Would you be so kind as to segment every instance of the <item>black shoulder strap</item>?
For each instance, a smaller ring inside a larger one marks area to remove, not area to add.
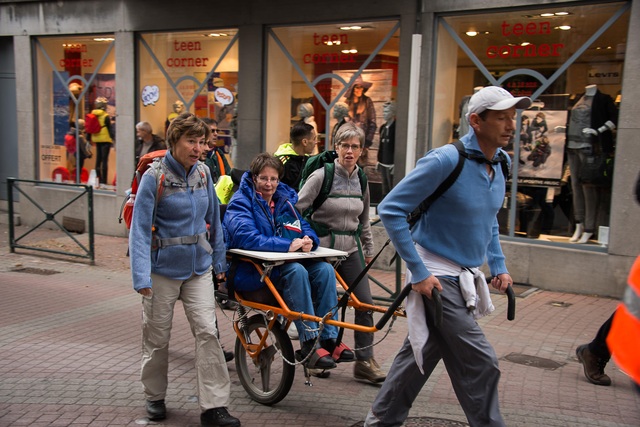
[[[364,200],[366,190],[368,182],[366,174],[362,168],[358,167],[358,174],[361,187],[361,191],[363,200]]]
[[[312,210],[306,214],[310,218],[313,213],[326,201],[331,190],[334,176],[334,170],[335,164],[328,162],[324,164],[324,176],[321,188],[319,193],[312,205]]]
[[[423,200],[420,204],[406,219],[411,229],[419,219],[423,213],[427,211],[433,202],[443,195],[453,184],[456,181],[460,174],[464,165],[464,161],[468,156],[461,141],[457,140],[453,144],[456,148],[459,154],[457,163],[453,171],[449,175],[438,187],[433,193]]]

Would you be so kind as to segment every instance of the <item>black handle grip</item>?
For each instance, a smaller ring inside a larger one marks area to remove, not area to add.
[[[506,293],[508,300],[507,320],[512,321],[515,319],[516,301],[515,294],[511,285],[509,285],[506,290]]]
[[[408,283],[402,290],[396,299],[392,303],[387,310],[380,319],[375,326],[377,330],[383,329],[386,324],[391,317],[395,312],[396,310],[412,290],[412,285]]]
[[[434,322],[435,326],[439,328],[442,325],[443,315],[442,301],[438,289],[434,287],[432,290],[432,299],[435,305],[435,313]]]

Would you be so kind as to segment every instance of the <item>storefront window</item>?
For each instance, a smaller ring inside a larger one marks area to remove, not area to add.
[[[503,86],[515,96],[531,96],[534,102],[530,110],[517,112],[517,130],[507,149],[512,158],[512,178],[509,185],[509,195],[499,216],[501,234],[565,243],[607,244],[612,170],[615,157],[615,128],[621,96],[621,85],[629,17],[629,3],[607,3],[581,6],[553,6],[532,10],[510,10],[499,13],[442,17],[439,25],[432,139],[434,146],[443,145],[467,133],[468,126],[464,117],[469,96],[487,84]],[[604,163],[601,170],[592,173],[591,168],[596,163]]]
[[[217,143],[230,160],[236,136],[238,80],[238,31],[233,29],[190,32],[145,34],[140,36],[138,68],[139,72],[139,121],[150,123],[153,133],[163,138],[170,121],[178,114],[185,111],[191,112],[202,118],[207,117],[217,121],[219,130]],[[136,147],[137,155],[141,145],[137,140]]]
[[[332,149],[332,136],[337,129],[336,125],[345,119],[356,121],[365,131],[367,149],[359,161],[369,178],[372,202],[382,199],[380,174],[376,168],[381,126],[385,123],[384,103],[395,101],[396,96],[399,47],[399,23],[395,21],[381,21],[274,28],[269,31],[266,124],[266,150],[275,153],[281,145],[288,142],[291,126],[301,119],[315,127],[318,137],[318,150]],[[364,95],[354,103],[354,95],[358,92],[360,86]]]
[[[87,36],[39,38],[35,41],[37,61],[37,78],[38,144],[38,175],[40,180],[49,181],[90,183],[103,189],[115,191],[116,160],[114,155],[109,156],[115,136],[116,98],[115,87],[116,66],[114,49],[115,43],[112,35]],[[85,120],[97,107],[100,111],[98,121],[101,127],[94,135],[85,132]]]

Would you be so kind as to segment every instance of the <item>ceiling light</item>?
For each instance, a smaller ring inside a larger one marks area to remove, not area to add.
[[[108,42],[113,41],[116,39],[112,37],[97,37],[92,40],[99,42]]]
[[[565,16],[571,14],[568,12],[556,12],[555,15],[558,16]]]
[[[478,35],[479,33],[476,31],[467,31],[466,34],[467,36],[474,37]]]
[[[566,31],[566,30],[570,30],[572,27],[569,25],[564,25],[556,27],[558,29]]]
[[[541,13],[540,16],[543,17],[550,17],[554,16],[554,13]]]
[[[347,54],[353,54],[358,53],[358,50],[354,48],[355,49],[345,49],[341,51],[342,53]]]
[[[340,29],[345,31],[354,30],[361,30],[362,28],[363,27],[356,25],[352,25],[354,26],[346,26],[340,27]]]
[[[525,42],[527,41],[523,42],[519,45],[522,46],[526,46],[530,44],[530,42]]]

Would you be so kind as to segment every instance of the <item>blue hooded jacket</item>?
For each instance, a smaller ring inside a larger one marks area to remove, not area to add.
[[[240,249],[275,252],[288,252],[292,240],[299,237],[308,236],[313,240],[313,250],[319,246],[319,238],[307,222],[303,220],[300,214],[294,207],[298,199],[297,193],[290,187],[280,181],[272,199],[275,204],[275,209],[272,213],[266,201],[256,192],[251,172],[247,171],[243,176],[238,190],[231,199],[224,215],[223,226],[226,244],[228,249]],[[256,290],[264,286],[256,269],[248,263],[240,263],[234,277],[234,287],[240,291],[249,291]],[[299,221],[301,233],[291,233],[283,226],[283,222],[295,222]],[[279,268],[274,268],[270,276],[271,280],[275,283],[279,277]]]
[[[196,165],[187,173],[168,150],[163,161],[167,177],[164,184],[169,185],[169,181],[175,185],[165,186],[158,204],[155,220],[156,236],[162,239],[205,234],[209,228],[208,241],[213,251],[210,255],[201,244],[189,244],[169,246],[164,248],[152,248],[152,235],[153,214],[156,195],[158,190],[155,171],[149,168],[142,177],[135,199],[135,205],[129,238],[130,260],[134,290],[152,287],[150,275],[152,272],[175,280],[186,280],[194,274],[202,275],[212,266],[214,275],[226,271],[226,261],[218,202],[213,189],[212,180],[206,167],[201,169],[206,172],[206,178],[202,178]]]

